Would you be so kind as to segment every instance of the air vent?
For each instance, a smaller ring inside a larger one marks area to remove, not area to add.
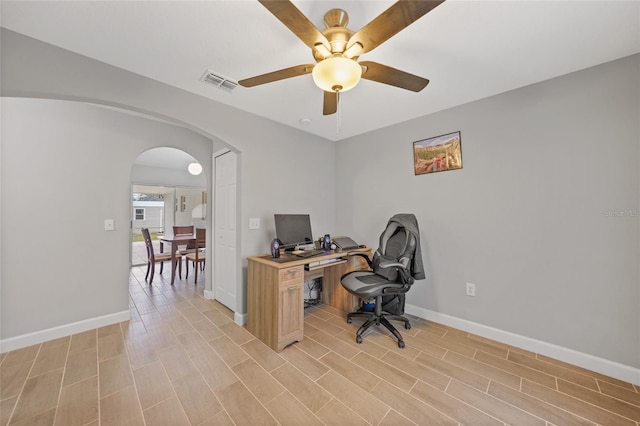
[[[216,72],[209,70],[208,69],[202,77],[201,76],[201,81],[212,85],[226,91],[231,93],[238,85],[238,83]]]

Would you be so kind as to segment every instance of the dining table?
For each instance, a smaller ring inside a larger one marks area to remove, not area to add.
[[[160,240],[160,252],[163,252],[164,248],[164,244],[162,243],[167,243],[171,244],[171,263],[172,267],[171,278],[171,285],[174,285],[176,272],[176,255],[178,251],[178,247],[182,245],[187,245],[192,242],[195,242],[196,238],[195,234],[186,234],[172,235],[168,234],[159,238]]]

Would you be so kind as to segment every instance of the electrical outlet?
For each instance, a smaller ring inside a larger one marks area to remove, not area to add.
[[[476,294],[476,289],[475,284],[471,283],[466,283],[466,295],[471,296],[475,296]]]
[[[254,229],[259,229],[260,227],[260,218],[250,218],[249,225],[249,229],[253,230]]]

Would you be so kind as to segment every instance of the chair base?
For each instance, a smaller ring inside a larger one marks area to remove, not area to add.
[[[363,333],[373,325],[382,325],[390,331],[397,340],[399,348],[405,348],[405,343],[402,336],[390,321],[391,320],[401,321],[404,323],[405,329],[411,329],[410,320],[403,316],[384,313],[384,312],[378,315],[375,312],[365,311],[361,308],[360,310],[347,314],[347,322],[352,323],[353,317],[363,317],[368,318],[360,327],[356,333],[356,342],[360,344],[363,340]]]

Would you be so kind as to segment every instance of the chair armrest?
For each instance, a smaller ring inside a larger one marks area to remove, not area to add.
[[[383,262],[378,265],[382,268],[397,267],[403,269],[405,269],[405,265],[401,264],[403,263],[395,262]]]
[[[365,259],[370,269],[373,269],[372,263],[369,257],[366,253],[358,252],[349,252],[348,251],[347,256],[359,256]]]
[[[407,268],[404,264],[397,262],[383,262],[379,264],[380,268],[396,267],[402,279],[402,282],[406,284],[413,284],[415,280],[411,275]]]

